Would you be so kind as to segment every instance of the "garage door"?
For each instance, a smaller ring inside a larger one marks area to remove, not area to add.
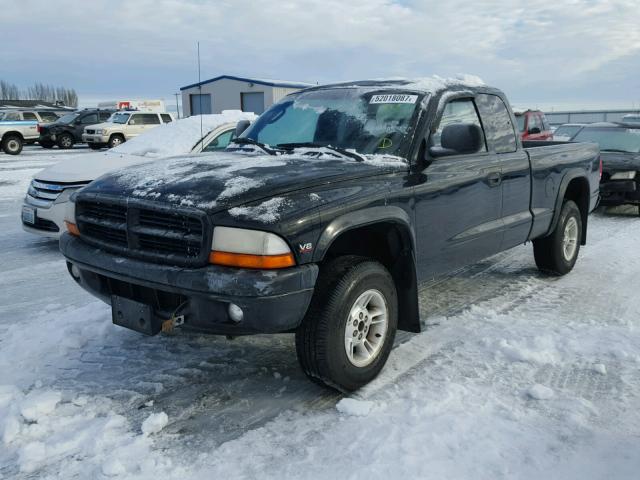
[[[241,103],[242,111],[247,112],[252,112],[256,114],[261,114],[264,110],[264,92],[252,92],[248,93],[241,93]]]
[[[190,107],[191,115],[212,114],[212,109],[211,94],[190,94]]]

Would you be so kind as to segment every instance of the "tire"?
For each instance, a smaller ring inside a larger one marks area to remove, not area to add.
[[[67,133],[64,133],[59,136],[57,140],[57,144],[60,149],[68,149],[72,148],[75,142],[75,140],[72,135],[71,135]]]
[[[533,241],[534,255],[538,269],[546,273],[559,276],[569,273],[576,263],[582,238],[582,217],[580,211],[575,202],[567,199],[563,205],[558,222],[553,232],[548,236]]]
[[[89,143],[88,145],[90,149],[95,150],[99,150],[103,148],[104,148],[104,146],[100,144]]]
[[[365,385],[377,376],[386,362],[392,347],[397,327],[397,294],[393,279],[384,266],[375,261],[360,257],[346,256],[335,259],[322,267],[309,310],[296,332],[296,350],[298,359],[305,374],[313,381],[345,392],[351,392]]]
[[[113,148],[125,142],[125,138],[121,135],[119,134],[114,134],[109,138],[108,147],[109,148]]]
[[[6,154],[12,155],[16,155],[20,154],[23,148],[24,143],[22,138],[18,135],[14,135],[10,134],[5,136],[2,140],[1,145],[2,150]]]

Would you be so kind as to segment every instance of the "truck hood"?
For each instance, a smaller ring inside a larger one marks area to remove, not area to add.
[[[104,122],[96,124],[88,125],[84,130],[88,129],[86,128],[95,130],[98,129],[103,129],[114,128],[114,126],[121,127],[125,125],[126,124],[118,124],[110,122]]]
[[[37,173],[34,177],[37,180],[45,182],[66,183],[80,183],[92,181],[110,171],[119,169],[140,163],[154,160],[153,158],[143,157],[134,155],[118,154],[111,151],[104,152],[95,152],[83,154],[74,154],[71,158],[62,161]]]
[[[132,167],[105,175],[91,184],[82,191],[82,196],[97,194],[160,202],[202,209],[211,214],[250,202],[328,183],[395,172],[407,171],[407,164],[398,159],[387,157],[371,157],[362,162],[326,156],[320,157],[302,153],[285,154],[276,156],[266,155],[249,155],[237,152],[222,152],[170,158]]]
[[[601,157],[603,164],[603,170],[616,172],[617,171],[626,171],[633,170],[640,171],[640,153],[633,153],[613,152],[601,151]]]

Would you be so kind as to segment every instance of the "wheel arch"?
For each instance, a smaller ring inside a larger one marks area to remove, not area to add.
[[[420,327],[415,252],[415,237],[408,212],[399,207],[389,206],[367,208],[340,216],[329,223],[320,236],[315,249],[314,261],[322,263],[342,255],[360,255],[377,260],[388,269],[394,280],[398,296],[398,329],[412,332],[420,332]]]
[[[25,140],[23,135],[18,131],[8,131],[4,133],[1,135],[0,140],[4,140],[7,136],[11,136],[14,135],[20,137],[20,139],[24,142]]]
[[[571,200],[576,203],[581,213],[582,227],[581,245],[585,245],[587,237],[587,227],[589,211],[590,193],[590,188],[589,181],[582,170],[571,170],[565,174],[560,184],[559,193],[556,201],[554,215],[550,226],[549,233],[555,229],[559,220],[564,200]]]

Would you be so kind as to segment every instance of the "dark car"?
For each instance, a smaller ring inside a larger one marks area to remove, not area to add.
[[[56,145],[62,149],[72,148],[74,144],[82,142],[82,134],[86,126],[101,123],[107,120],[114,112],[114,110],[94,109],[74,112],[63,116],[53,123],[45,125],[39,125],[39,135],[38,143],[45,148],[52,148]]]
[[[295,332],[298,359],[305,373],[316,381],[348,392],[373,380],[386,362],[397,330],[421,331],[418,292],[423,281],[532,240],[535,260],[541,270],[558,276],[570,272],[586,239],[588,217],[598,200],[599,152],[597,145],[584,143],[521,142],[504,93],[476,82],[427,78],[423,80],[364,81],[316,87],[291,94],[269,108],[250,126],[238,124],[240,135],[224,153],[169,159],[112,172],[93,182],[73,196],[60,246],[72,277],[82,287],[111,305],[113,323],[151,335],[180,326],[210,333],[232,335]]]
[[[638,205],[638,212],[640,216],[640,123],[606,123],[602,122],[584,126],[571,140],[578,142],[593,142],[599,145],[601,152],[603,171],[600,187],[601,197],[601,204],[605,206],[614,206],[626,204]]]

